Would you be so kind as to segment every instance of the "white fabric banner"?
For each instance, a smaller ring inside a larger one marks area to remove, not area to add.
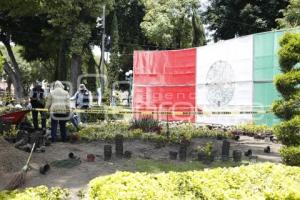
[[[215,44],[197,48],[196,89],[196,106],[204,111],[243,111],[252,111],[253,93],[253,35],[219,42]],[[211,123],[231,125],[252,121],[252,115],[224,115],[204,116],[198,115],[196,121],[199,123]]]

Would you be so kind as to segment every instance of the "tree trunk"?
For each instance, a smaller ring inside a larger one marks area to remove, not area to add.
[[[67,69],[66,65],[67,67],[66,56],[66,42],[63,40],[60,44],[60,46],[58,58],[58,69],[57,67],[58,73],[58,80],[64,81],[67,80]]]
[[[13,85],[12,79],[9,75],[6,81],[7,83],[7,88],[6,88],[9,93],[11,93],[11,89],[12,83]],[[6,74],[7,74],[7,73],[6,72]]]
[[[193,47],[197,47],[202,46],[206,44],[206,40],[204,28],[200,17],[196,11],[194,9],[193,11],[192,22],[193,32],[193,36],[192,45]]]
[[[89,58],[88,63],[88,75],[90,75],[91,76],[87,78],[88,89],[92,91],[96,91],[97,88],[96,83],[96,63],[94,58],[93,55],[91,48],[89,48],[88,47],[87,52]]]
[[[3,67],[4,65],[4,70],[7,75],[8,75],[8,79],[7,81],[8,87],[5,89],[9,92],[11,92],[11,83],[15,86],[17,83],[16,79],[15,74],[12,69],[8,62],[6,61],[5,60]]]
[[[59,80],[59,64],[57,63],[59,63],[57,58],[55,58],[54,71],[55,69],[54,74],[53,81]]]
[[[81,55],[73,54],[72,53],[71,64],[71,80],[73,93],[77,90],[78,86],[78,82],[80,81],[78,78],[81,73],[82,60]]]
[[[8,63],[4,64],[6,65],[5,68],[9,71],[6,71],[10,74],[8,74],[12,79],[15,91],[15,96],[18,101],[24,97],[24,91],[23,87],[22,78],[19,66],[15,58],[14,54],[10,45],[9,40],[2,40],[2,41],[5,46],[11,62],[12,64],[12,69]]]

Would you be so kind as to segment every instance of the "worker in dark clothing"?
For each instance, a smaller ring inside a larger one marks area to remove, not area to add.
[[[38,81],[37,80],[35,87],[31,90],[30,95],[30,101],[32,109],[40,108],[44,108],[45,106],[45,93],[43,88],[42,87],[42,83]],[[41,117],[42,128],[45,132],[46,130],[46,113],[33,110],[32,112],[33,124],[35,129],[39,129],[38,120],[38,113],[40,113]]]

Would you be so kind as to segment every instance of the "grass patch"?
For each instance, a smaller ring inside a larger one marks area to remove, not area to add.
[[[248,164],[248,162],[244,161],[240,163],[226,162],[216,161],[209,165],[206,165],[198,161],[178,162],[167,161],[149,160],[139,159],[135,161],[135,163],[136,169],[133,171],[140,172],[154,173],[169,172],[173,171],[176,172],[181,172],[199,170],[203,170],[207,168],[228,167],[233,167]]]

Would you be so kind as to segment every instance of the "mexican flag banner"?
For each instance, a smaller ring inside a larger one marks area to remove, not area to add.
[[[252,69],[253,57],[253,36],[248,36],[240,38],[224,41],[215,44],[197,48],[197,82],[196,95],[197,107],[199,107],[206,111],[247,111],[252,110],[253,102],[253,73]],[[232,115],[199,115],[197,118],[197,122],[202,123],[227,124],[236,124],[244,122],[252,122],[252,114],[236,115],[230,114]]]
[[[245,123],[251,123],[271,125],[279,121],[270,111],[271,106],[273,101],[279,97],[273,82],[275,75],[280,73],[277,53],[279,49],[279,41],[281,36],[287,31],[300,31],[300,29],[292,29],[290,30],[283,30],[261,33],[228,40],[196,48],[172,51],[135,51],[134,56],[133,108],[140,111],[145,110],[150,110],[155,111],[159,110],[178,111],[203,111],[202,114],[187,116],[172,116],[167,120],[181,120],[207,124],[216,124],[231,125]],[[165,120],[165,116],[156,116],[158,119]],[[252,114],[258,112],[261,114]]]

